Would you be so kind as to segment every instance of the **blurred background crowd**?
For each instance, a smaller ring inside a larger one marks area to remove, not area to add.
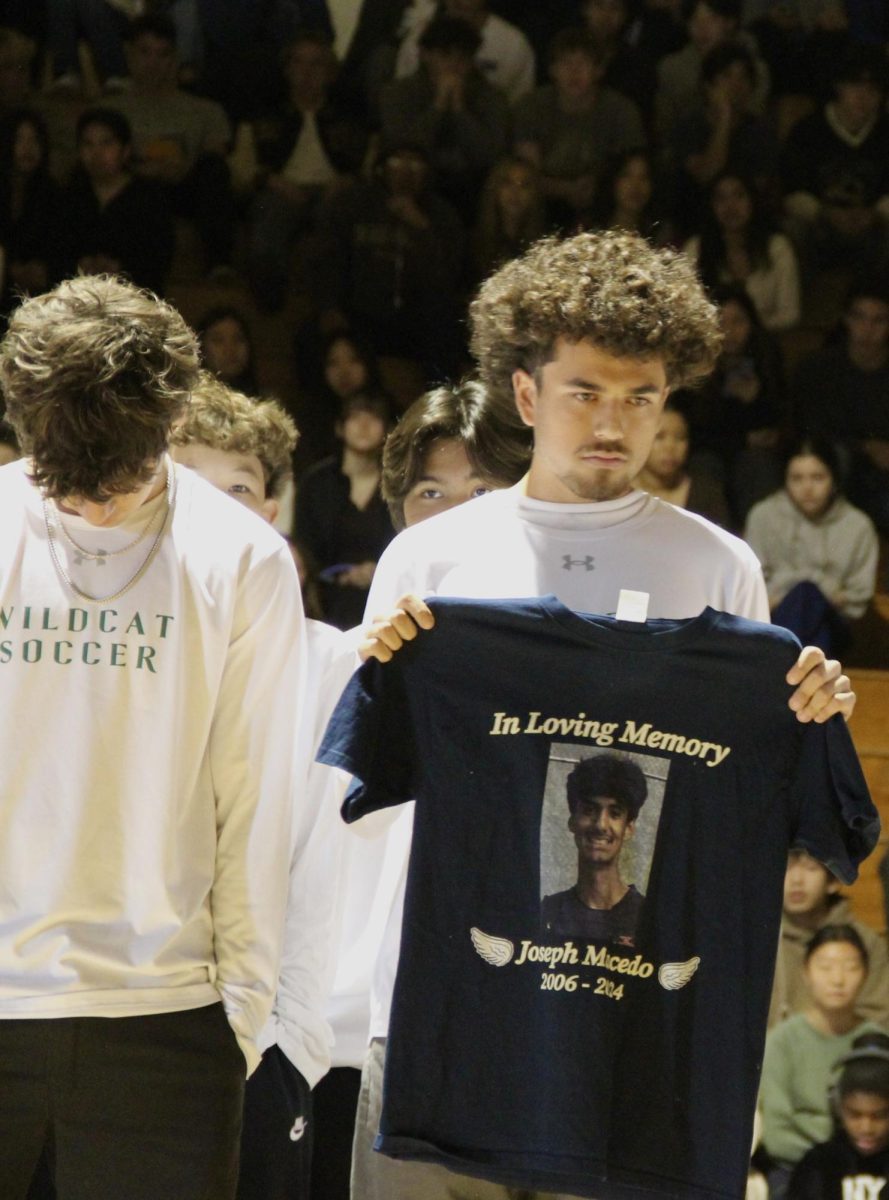
[[[300,427],[294,484],[282,498],[278,527],[295,539],[316,613],[346,628],[358,622],[374,565],[394,529],[379,489],[383,442],[398,416],[430,386],[470,373],[464,312],[481,278],[542,235],[620,226],[692,257],[720,312],[726,342],[717,370],[702,390],[673,396],[639,486],[747,536],[763,562],[776,620],[860,665],[889,666],[889,378],[889,9],[883,0],[206,0],[3,0],[0,4],[0,307],[3,320],[22,293],[41,291],[76,270],[118,272],[174,301],[201,333],[207,369],[244,393],[275,396]],[[16,453],[8,431],[0,456]]]

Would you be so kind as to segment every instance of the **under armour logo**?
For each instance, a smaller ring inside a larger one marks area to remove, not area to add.
[[[595,560],[594,556],[588,555],[582,558],[575,559],[569,554],[565,554],[562,561],[563,569],[570,570],[575,566],[583,566],[587,572],[591,571],[595,569]]]
[[[297,1116],[289,1133],[290,1140],[294,1142],[301,1140],[305,1133],[307,1128],[307,1123],[303,1116]]]

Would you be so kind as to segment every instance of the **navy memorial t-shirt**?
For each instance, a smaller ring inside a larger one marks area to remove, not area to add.
[[[654,620],[641,625],[572,612],[553,597],[508,601],[431,600],[436,624],[383,665],[371,659],[354,675],[328,727],[319,757],[355,776],[342,809],[346,820],[415,798],[416,806],[377,1149],[391,1156],[440,1162],[460,1172],[512,1185],[614,1200],[651,1194],[702,1199],[744,1196],[788,850],[802,846],[847,884],[878,839],[879,825],[843,718],[802,725],[789,708],[786,675],[800,648],[788,631],[709,610],[688,621]]]

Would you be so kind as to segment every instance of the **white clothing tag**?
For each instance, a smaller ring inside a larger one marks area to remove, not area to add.
[[[649,603],[649,594],[645,592],[621,589],[618,602],[616,614],[617,620],[625,621],[646,622]]]

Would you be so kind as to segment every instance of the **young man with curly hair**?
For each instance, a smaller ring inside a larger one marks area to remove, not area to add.
[[[381,557],[369,598],[367,614],[386,614],[374,620],[362,652],[385,661],[420,629],[431,628],[432,615],[418,597],[433,594],[495,600],[553,593],[572,610],[614,614],[621,588],[648,592],[650,618],[687,618],[709,607],[768,622],[768,605],[759,562],[743,542],[699,517],[633,489],[632,481],[647,459],[669,391],[704,379],[713,367],[721,342],[717,317],[690,265],[674,252],[655,249],[636,235],[610,231],[564,239],[546,238],[498,270],[482,286],[470,310],[471,346],[483,385],[505,419],[532,431],[533,447],[528,473],[515,487],[492,493],[401,533]],[[355,1200],[442,1200],[458,1196],[492,1200],[509,1195],[502,1186],[458,1177],[439,1166],[395,1161],[371,1152],[378,1121],[389,1010],[399,947],[404,880],[402,876],[378,958],[370,1048],[365,1066],[352,1176]],[[787,679],[797,687],[789,703],[801,721],[825,720],[836,711],[850,712],[855,700],[837,662],[826,663],[820,650],[806,648]],[[407,808],[391,827],[406,864],[412,814]]]
[[[25,458],[0,469],[0,796],[0,1176],[6,1198],[23,1198],[42,1151],[50,1160],[58,1199],[221,1200],[235,1195],[244,1078],[259,1062],[256,1042],[274,997],[287,888],[293,782],[292,725],[301,698],[303,629],[298,584],[287,549],[274,531],[169,460],[170,428],[185,410],[198,375],[197,341],[177,312],[148,293],[108,277],[73,278],[15,310],[0,350],[0,385]]]

